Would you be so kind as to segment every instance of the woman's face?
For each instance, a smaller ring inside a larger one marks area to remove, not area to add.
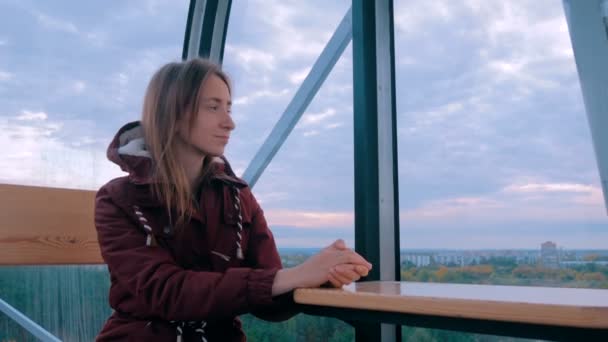
[[[215,74],[211,74],[205,81],[201,87],[199,95],[199,108],[192,114],[196,116],[192,121],[187,117],[178,124],[178,133],[182,139],[190,144],[197,151],[207,156],[220,156],[224,154],[224,150],[229,140],[231,131],[235,128],[235,124],[231,116],[231,97],[229,89],[225,82]]]

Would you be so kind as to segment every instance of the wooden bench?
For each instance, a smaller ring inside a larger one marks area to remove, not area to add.
[[[40,265],[63,264],[99,264],[103,263],[100,252],[93,220],[95,191],[75,190],[28,186],[0,184],[0,265]]]

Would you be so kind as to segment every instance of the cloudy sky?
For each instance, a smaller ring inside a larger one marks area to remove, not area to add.
[[[408,1],[395,0],[395,21],[401,248],[536,248],[549,239],[566,249],[608,247],[608,220],[603,203],[600,182],[561,0],[509,1],[465,0]],[[113,177],[122,176],[119,169],[105,159],[105,149],[117,129],[125,122],[138,119],[144,90],[153,72],[165,62],[180,59],[189,1],[159,0],[82,2],[1,0],[0,5],[0,132],[0,182],[95,190]],[[301,120],[254,189],[281,247],[319,247],[341,236],[352,244],[354,234],[352,53],[350,44]],[[234,0],[223,63],[234,82],[234,115],[238,126],[226,154],[238,173],[242,173],[277,121],[349,7],[349,1]]]

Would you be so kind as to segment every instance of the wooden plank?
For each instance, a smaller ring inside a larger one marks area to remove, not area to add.
[[[0,184],[0,265],[34,265],[57,264],[98,264],[103,263],[100,253],[93,219],[95,191],[75,190],[15,185]]]
[[[475,285],[399,282],[362,282],[346,286],[342,289],[296,289],[294,299],[296,303],[322,306],[382,311],[448,317],[453,317],[523,323],[585,328],[608,328],[608,290],[592,289],[557,288],[512,286]]]

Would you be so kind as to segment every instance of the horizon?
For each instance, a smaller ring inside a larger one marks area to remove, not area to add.
[[[536,251],[540,251],[540,248],[536,249],[528,248],[502,248],[480,249],[470,249],[448,248],[412,248],[414,249],[401,248],[400,251],[440,251]],[[325,247],[278,247],[278,251],[285,250],[319,250]],[[563,251],[587,251],[592,252],[597,251],[608,252],[608,248],[601,249],[591,248],[564,248]],[[563,250],[558,246],[558,250]]]

